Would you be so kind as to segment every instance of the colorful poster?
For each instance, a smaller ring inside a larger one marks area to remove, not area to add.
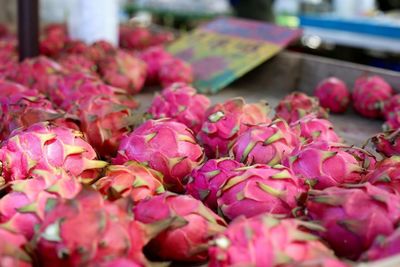
[[[300,36],[301,31],[287,28],[265,23],[233,18],[221,18],[207,24],[180,38],[169,46],[168,50],[178,57],[183,59],[192,64],[195,76],[195,85],[198,90],[204,93],[216,93],[233,81],[240,77],[276,54],[291,42]]]

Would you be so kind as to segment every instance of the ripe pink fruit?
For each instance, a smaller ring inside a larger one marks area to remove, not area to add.
[[[153,239],[149,244],[151,252],[163,260],[170,260],[190,262],[203,261],[207,259],[208,241],[216,234],[222,232],[225,228],[226,224],[223,219],[216,215],[199,201],[190,196],[182,195],[177,195],[170,193],[166,193],[143,201],[137,204],[133,209],[135,219],[145,224],[150,224],[160,222],[172,218],[176,218],[177,225],[162,232]]]
[[[354,88],[352,96],[353,100],[353,104],[356,111],[362,115],[369,118],[378,118],[382,117],[382,109],[384,102],[390,98],[393,92],[392,87],[385,81],[379,76],[367,76],[358,78],[355,82]]]
[[[386,236],[392,234],[400,220],[400,197],[389,193],[370,184],[367,183],[362,185],[345,187],[334,187],[328,188],[322,191],[310,191],[307,206],[309,216],[314,220],[318,220],[327,231],[321,232],[321,236],[326,240],[339,257],[345,257],[354,260],[358,259],[361,253],[369,249],[376,237],[381,235]]]
[[[197,137],[204,146],[206,154],[209,158],[215,158],[227,156],[229,150],[239,135],[248,129],[249,125],[254,125],[262,123],[270,123],[271,121],[268,117],[269,109],[268,104],[260,102],[261,103],[248,104],[241,98],[233,98],[221,104],[217,104],[211,107],[206,113],[206,118]]]
[[[148,28],[140,27],[133,27],[122,25],[121,25],[119,29],[119,44],[121,48],[130,49],[134,49],[139,50],[144,49],[150,46],[151,44],[151,33]]]
[[[99,62],[99,71],[103,79],[106,83],[116,87],[124,89],[130,94],[135,94],[142,90],[146,77],[147,68],[145,63],[139,59],[123,51],[118,51],[114,54],[109,55]]]
[[[62,65],[68,72],[85,72],[89,74],[90,75],[97,75],[96,70],[97,72],[97,65],[93,61],[82,55],[78,54],[65,54],[58,58],[58,63]]]
[[[371,248],[362,255],[361,259],[367,261],[373,261],[386,258],[397,255],[400,253],[400,228],[399,228],[390,235],[386,237],[382,236],[378,236],[375,241]]]
[[[367,181],[374,185],[394,194],[400,195],[400,156],[392,156],[394,157],[387,158],[378,163],[374,170],[371,171],[366,177]]]
[[[175,58],[170,60],[169,60],[162,63],[159,72],[159,78],[161,83],[163,87],[169,86],[174,83],[179,82],[190,84],[194,81],[194,76],[192,66],[180,59]]]
[[[186,193],[200,200],[207,206],[211,209],[215,211],[217,210],[217,193],[219,189],[228,179],[236,174],[236,169],[243,167],[244,165],[236,161],[229,158],[221,158],[217,159],[211,159],[201,166],[193,170],[188,180],[188,184],[186,186]]]
[[[365,149],[360,148],[355,146],[349,146],[337,144],[333,145],[336,146],[340,149],[350,154],[358,161],[360,166],[368,173],[368,171],[371,171],[375,169],[377,163],[377,159],[376,158],[372,153]]]
[[[23,247],[29,242],[21,235],[8,230],[4,226],[0,226],[0,266],[5,267],[28,267],[32,266],[32,261],[30,257]]]
[[[161,66],[165,64],[165,63],[173,58],[173,56],[169,53],[161,46],[155,46],[147,49],[143,51],[140,55],[141,60],[143,60],[147,65],[147,72],[146,83],[151,84],[158,84],[160,81],[159,75],[160,73]]]
[[[400,94],[396,94],[391,97],[384,103],[383,110],[384,117],[387,119],[389,118],[391,114],[400,108]]]
[[[341,80],[335,77],[330,77],[320,82],[314,92],[315,95],[319,100],[321,106],[335,113],[341,113],[345,112],[349,105],[350,99],[350,94],[348,89],[345,83]]]
[[[383,156],[388,157],[399,155],[400,155],[400,130],[395,130],[397,131],[390,131],[378,134],[372,138],[372,141],[375,147],[376,151],[382,154]]]
[[[87,48],[83,53],[83,54],[91,60],[97,63],[97,64],[101,62],[103,60],[108,57],[116,54],[117,52],[117,48],[116,48],[110,43],[106,41],[102,40],[98,41],[97,41],[88,47]]]
[[[333,253],[309,231],[322,230],[316,225],[309,223],[294,219],[288,219],[280,220],[269,215],[262,215],[248,219],[241,217],[230,224],[225,232],[218,235],[214,239],[214,245],[209,248],[210,261],[209,266],[214,267],[243,266],[271,267],[280,266],[317,266],[315,265],[306,265],[306,263],[324,261],[336,261]],[[338,266],[346,266],[344,265],[335,265]],[[323,265],[326,267],[330,265]]]
[[[91,191],[83,190],[78,196],[71,200],[56,200],[48,202],[45,217],[34,239],[34,242],[40,266],[92,266],[91,263],[95,266],[101,266],[101,265],[119,258],[128,258],[142,265],[147,265],[147,262],[141,250],[147,242],[147,238],[145,235],[145,230],[141,224],[133,221],[131,216],[128,215],[129,210],[123,205],[112,204],[104,201],[101,194],[95,191]]]
[[[163,178],[160,173],[133,161],[129,161],[122,165],[111,165],[107,167],[105,176],[99,179],[95,184],[96,189],[106,196],[110,200],[115,200],[124,197],[129,197],[135,202],[145,199],[164,192],[164,188],[162,184]]]
[[[322,189],[333,186],[337,186],[343,184],[354,184],[362,182],[364,170],[354,156],[344,150],[324,142],[320,142],[299,148],[293,151],[290,157],[284,161],[284,165],[291,169],[295,174],[317,189]]]
[[[321,141],[332,142],[337,143],[342,141],[340,137],[336,133],[331,122],[325,119],[320,119],[314,114],[310,114],[305,116],[297,121],[292,123],[291,126],[292,130],[299,136],[302,142],[306,144],[311,143],[315,141]]]
[[[134,130],[130,135],[123,139],[119,147],[118,154],[114,163],[118,164],[122,164],[127,161],[132,160],[143,163],[160,172],[164,175],[164,185],[167,189],[179,192],[184,191],[183,184],[184,178],[191,173],[192,170],[203,162],[204,156],[203,150],[197,143],[192,132],[183,124],[163,119],[165,120],[149,120]]]
[[[67,40],[64,47],[63,52],[65,52],[67,54],[83,54],[87,51],[88,47],[83,41],[79,40]]]
[[[0,199],[0,222],[15,232],[20,233],[29,239],[32,238],[36,227],[43,221],[46,204],[49,199],[56,199],[61,198],[70,199],[76,196],[81,191],[81,186],[76,178],[70,176],[64,172],[57,173],[49,172],[37,171],[33,174],[35,178],[24,180],[19,180],[11,182],[11,191]]]
[[[51,57],[55,57],[58,56],[63,49],[66,41],[67,41],[68,37],[67,28],[63,25],[56,24],[47,25],[44,31],[44,35],[40,42],[39,46],[40,54]]]
[[[275,107],[276,116],[285,120],[289,123],[294,122],[307,115],[313,113],[315,113],[318,118],[328,118],[328,113],[322,108],[319,105],[318,99],[314,98],[315,97],[310,97],[305,94],[301,92],[294,92],[284,97],[282,100],[281,100],[276,108]]]
[[[130,133],[138,119],[133,116],[131,108],[125,105],[115,96],[107,94],[98,94],[96,95],[89,95],[83,96],[70,108],[69,112],[75,115],[79,119],[81,129],[89,143],[93,146],[97,153],[104,158],[114,157],[117,153],[118,147],[123,137]]]
[[[220,188],[217,195],[217,199],[219,209],[225,217],[231,220],[242,215],[248,217],[252,217],[264,213],[278,214],[285,216],[291,216],[293,211],[297,206],[298,200],[304,191],[304,183],[293,174],[290,170],[285,167],[278,165],[271,167],[267,165],[259,164],[248,167],[244,167],[240,169],[236,169],[236,175],[229,178]]]
[[[160,94],[156,94],[148,110],[148,112],[153,119],[170,118],[173,120],[184,124],[192,130],[195,134],[201,129],[201,125],[205,118],[205,114],[210,105],[210,100],[205,95],[197,94],[196,89],[183,83],[175,83],[163,90]]]
[[[291,130],[285,121],[280,120],[271,124],[261,124],[252,126],[242,133],[236,140],[231,149],[232,156],[238,161],[247,165],[260,164],[266,164],[272,166],[282,163],[282,159],[289,155],[295,147],[299,145],[299,140]]]
[[[16,82],[37,90],[45,95],[50,93],[52,90],[56,90],[58,81],[62,76],[65,72],[61,65],[43,56],[25,60],[19,64],[18,68],[16,68],[9,78]]]
[[[79,178],[83,181],[91,180],[97,177],[98,172],[108,164],[102,161],[96,160],[96,153],[88,143],[82,139],[82,133],[67,128],[54,126],[46,122],[34,124],[27,128],[18,129],[13,132],[10,137],[3,142],[0,149],[1,177],[6,182],[17,180],[28,179],[37,171],[56,171],[60,169],[65,171],[69,174]]]

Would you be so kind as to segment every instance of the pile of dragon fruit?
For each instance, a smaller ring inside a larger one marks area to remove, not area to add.
[[[273,115],[266,102],[248,103],[240,97],[212,105],[208,97],[198,93],[190,84],[193,78],[190,66],[172,56],[161,46],[168,38],[152,33],[124,28],[121,32],[121,48],[115,48],[103,41],[90,46],[69,39],[63,27],[48,27],[41,43],[42,56],[17,63],[14,38],[7,35],[0,40],[1,79],[0,84],[0,100],[2,121],[0,131],[0,266],[80,266],[125,267],[150,266],[176,262],[189,266],[202,264],[214,267],[230,266],[285,267],[344,267],[392,256],[400,252],[400,153],[398,128],[400,109],[400,97],[394,96],[392,87],[378,76],[362,77],[357,80],[351,94],[345,84],[335,77],[322,81],[315,91],[317,98],[296,91],[280,101]],[[392,130],[376,134],[366,148],[346,144],[336,132],[328,119],[328,111],[343,112],[349,105],[351,97],[357,112],[371,118],[386,117],[385,129]],[[165,89],[156,94],[145,115],[136,111],[137,103],[131,95],[140,91],[144,84],[161,84]]]

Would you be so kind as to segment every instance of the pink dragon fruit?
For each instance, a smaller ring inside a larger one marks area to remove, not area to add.
[[[220,187],[231,177],[237,175],[235,170],[239,168],[244,167],[244,165],[236,161],[229,158],[221,158],[219,159],[212,159],[208,160],[205,164],[193,170],[188,180],[186,187],[186,193],[201,201],[212,210],[217,211],[217,193]]]
[[[175,58],[164,62],[163,61],[160,67],[159,73],[159,77],[161,84],[165,87],[169,86],[174,83],[179,82],[190,84],[194,81],[194,76],[192,66],[184,61],[177,58]]]
[[[204,156],[203,150],[197,143],[192,133],[184,124],[163,119],[165,120],[149,120],[134,130],[130,135],[123,139],[119,147],[118,154],[114,163],[118,164],[122,164],[127,161],[132,160],[144,163],[151,168],[161,172],[164,176],[164,185],[167,189],[179,192],[183,192],[183,181],[186,176],[190,174],[192,170],[203,162]]]
[[[227,156],[231,145],[235,142],[236,138],[243,132],[248,129],[249,125],[254,125],[262,123],[270,123],[271,121],[268,117],[269,109],[268,104],[260,102],[261,103],[248,104],[241,98],[233,98],[221,104],[217,104],[208,110],[205,115],[206,118],[202,125],[200,132],[198,134],[198,138],[204,146],[206,154],[209,158],[215,158]]]
[[[37,171],[33,174],[36,178],[24,180],[19,180],[11,182],[11,191],[0,200],[0,222],[4,225],[16,232],[22,234],[30,240],[33,236],[36,226],[40,224],[44,217],[46,204],[49,199],[54,199],[61,198],[70,199],[76,196],[80,192],[81,187],[76,178],[72,177],[61,171],[59,174],[50,172]]]
[[[115,200],[124,197],[130,197],[135,202],[139,202],[139,201],[164,192],[164,188],[162,184],[163,178],[160,173],[133,161],[129,161],[122,165],[111,165],[107,167],[105,176],[99,179],[95,184],[96,189],[106,196],[110,200]]]
[[[106,57],[100,61],[99,65],[99,72],[106,83],[116,87],[124,89],[131,94],[135,94],[139,92],[143,87],[146,77],[147,68],[145,63],[139,59],[123,51],[117,51],[117,52]]]
[[[285,120],[290,123],[294,122],[307,115],[313,113],[315,113],[318,118],[327,118],[328,114],[323,108],[319,106],[319,102],[317,98],[310,97],[305,94],[301,92],[293,92],[282,99],[279,103],[275,109],[276,117],[281,118]]]
[[[142,252],[143,247],[147,243],[146,230],[140,223],[133,221],[128,209],[125,205],[118,205],[105,202],[99,192],[93,191],[82,190],[78,196],[70,200],[59,199],[59,200],[48,201],[45,216],[41,225],[34,239],[34,243],[40,266],[100,266],[114,260],[125,257],[134,261],[141,265],[146,266],[148,264]]]
[[[125,25],[121,25],[119,29],[119,43],[121,47],[121,48],[139,50],[147,48],[151,43],[151,33],[148,28],[140,27],[133,27]]]
[[[375,240],[374,244],[371,247],[371,248],[362,255],[361,259],[367,261],[373,261],[386,258],[397,255],[400,253],[400,228],[397,228],[392,234],[386,237],[382,236],[378,236]]]
[[[382,109],[384,102],[390,98],[393,93],[392,87],[384,80],[379,76],[364,76],[366,77],[361,77],[356,80],[355,83],[352,95],[353,101],[353,105],[356,111],[363,116],[370,118],[378,118],[382,117]]]
[[[376,151],[383,155],[383,156],[388,157],[399,155],[400,155],[400,129],[398,129],[398,130],[381,133],[378,134],[371,139],[373,144],[374,144]]]
[[[79,40],[67,40],[65,43],[63,50],[63,53],[70,54],[83,54],[88,51],[88,47],[83,41]]]
[[[366,173],[375,169],[377,163],[377,159],[372,153],[365,149],[354,146],[349,146],[338,144],[336,144],[332,146],[336,146],[339,149],[344,151],[350,154],[358,161],[360,166],[364,169]]]
[[[117,153],[118,147],[123,137],[129,134],[138,120],[132,113],[131,108],[123,105],[123,103],[116,97],[112,95],[90,95],[82,96],[69,110],[70,113],[76,115],[80,122],[81,129],[88,141],[102,158],[107,158],[114,157]]]
[[[6,182],[17,180],[28,179],[37,171],[46,171],[53,172],[59,169],[66,171],[67,173],[80,179],[84,182],[97,177],[100,170],[108,164],[102,161],[96,160],[96,153],[88,143],[82,139],[82,133],[67,128],[54,126],[46,122],[33,124],[29,127],[15,130],[8,139],[4,140],[0,148],[1,178]]]
[[[335,77],[330,77],[320,82],[314,92],[314,94],[319,100],[321,106],[327,109],[332,112],[337,113],[344,113],[347,109],[349,105],[350,99],[350,94],[348,89],[345,83],[341,80]]]
[[[63,55],[57,59],[58,63],[62,65],[68,72],[86,72],[90,75],[97,75],[96,70],[97,72],[97,65],[93,61],[82,55],[76,54],[66,54],[64,55]]]
[[[355,184],[363,182],[365,170],[360,166],[360,162],[350,153],[349,153],[337,146],[323,142],[319,142],[299,148],[294,150],[290,157],[286,158],[284,161],[284,165],[291,169],[295,174],[317,189],[322,189],[343,184]]]
[[[216,236],[213,242],[214,245],[209,248],[210,261],[209,266],[214,267],[243,266],[259,266],[265,267],[286,266],[290,267],[299,266],[311,266],[316,267],[316,265],[306,265],[306,263],[323,261],[330,262],[337,262],[332,252],[314,235],[309,232],[322,230],[318,225],[294,219],[288,219],[280,220],[269,215],[261,215],[248,219],[240,217],[230,224],[226,231]],[[323,267],[332,266],[330,267],[347,266],[346,265],[323,265]]]
[[[140,55],[141,60],[143,60],[147,65],[147,72],[146,83],[151,85],[160,83],[160,77],[159,77],[161,66],[165,64],[165,63],[173,58],[173,56],[169,53],[161,46],[155,46],[147,49],[143,51]]]
[[[400,220],[400,197],[378,188],[368,183],[346,187],[333,187],[320,191],[310,191],[307,206],[308,213],[311,219],[319,221],[326,230],[325,232],[321,232],[321,236],[326,240],[339,257],[345,257],[353,260],[357,260],[363,252],[369,249],[376,237],[381,235],[386,236],[392,234]]]
[[[11,75],[10,73],[10,79],[16,82],[24,85],[30,88],[36,89],[40,92],[46,95],[51,91],[56,89],[57,81],[61,78],[65,71],[58,63],[43,56],[39,57],[25,60],[19,64],[19,65]]]
[[[372,171],[366,176],[366,180],[372,184],[394,194],[400,195],[400,156],[394,156],[385,159],[378,163],[374,170]]]
[[[28,240],[26,240],[24,236],[13,232],[0,225],[0,266],[5,267],[32,267],[32,260],[28,253],[24,250],[24,246],[28,244]]]
[[[314,114],[310,114],[305,116],[297,121],[292,123],[291,126],[292,130],[298,135],[303,143],[310,143],[316,141],[321,141],[332,142],[337,143],[342,141],[340,137],[336,133],[333,128],[333,126],[331,122],[325,119],[320,119]]]
[[[231,220],[242,215],[248,217],[252,217],[264,213],[277,214],[285,216],[291,216],[293,211],[298,205],[298,200],[305,191],[304,183],[293,174],[290,170],[285,167],[278,165],[271,167],[267,165],[259,164],[248,167],[244,167],[235,171],[243,171],[237,172],[235,176],[230,177],[220,188],[217,194],[217,201],[219,209],[225,217]]]
[[[149,244],[150,250],[158,257],[164,260],[170,260],[190,262],[203,261],[207,259],[208,241],[216,234],[222,232],[225,228],[226,224],[223,219],[219,217],[206,207],[200,201],[189,196],[181,195],[177,195],[170,193],[166,193],[143,201],[134,206],[133,211],[136,220],[145,224],[161,222],[169,218],[177,217],[183,224],[174,228],[170,228],[156,236]]]
[[[175,83],[163,90],[160,94],[156,94],[148,110],[148,112],[153,119],[170,118],[173,120],[184,124],[192,130],[195,134],[200,131],[201,125],[205,118],[205,114],[210,105],[210,100],[204,95],[196,93],[196,89],[183,83]]]
[[[282,163],[282,159],[291,153],[292,151],[299,143],[298,139],[283,120],[279,120],[280,127],[274,122],[271,124],[261,124],[252,126],[241,134],[237,139],[233,145],[230,152],[235,159],[247,165],[260,164],[266,164],[272,166]]]
[[[400,94],[396,94],[391,97],[384,103],[383,110],[384,117],[387,119],[389,118],[391,113],[394,112],[400,108]]]
[[[117,53],[117,48],[116,48],[110,43],[106,41],[102,40],[95,42],[88,47],[87,48],[83,53],[86,57],[95,62],[98,64],[103,60]]]
[[[41,54],[50,57],[55,57],[59,55],[63,49],[66,41],[67,41],[68,37],[67,30],[65,26],[63,25],[58,25],[52,24],[54,25],[48,25],[44,31],[45,33],[40,41],[39,47],[40,53]]]

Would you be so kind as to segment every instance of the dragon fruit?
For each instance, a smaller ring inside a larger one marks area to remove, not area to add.
[[[293,92],[282,99],[279,103],[275,109],[276,117],[281,118],[285,120],[290,123],[297,121],[301,118],[311,113],[315,113],[318,118],[328,118],[328,113],[323,108],[319,106],[319,102],[317,98],[307,96],[307,95],[301,92]]]
[[[63,52],[67,54],[84,54],[88,49],[88,47],[83,41],[79,40],[67,40],[64,47]]]
[[[106,58],[117,53],[117,49],[110,43],[106,41],[102,40],[98,41],[97,41],[92,44],[85,50],[83,54],[88,58],[98,64],[100,62]]]
[[[260,266],[264,267],[287,266],[303,266],[302,263],[316,261],[325,259],[328,263],[329,260],[335,261],[334,255],[318,238],[309,232],[322,230],[318,225],[294,219],[288,219],[280,220],[269,215],[261,215],[249,219],[241,217],[232,222],[229,226],[226,231],[216,236],[212,245],[209,249],[210,260],[209,267],[215,267],[242,266]],[[323,265],[326,267],[330,265]]]
[[[31,239],[34,233],[35,227],[40,224],[44,217],[46,203],[50,199],[54,199],[61,198],[70,199],[76,196],[81,191],[81,186],[76,178],[70,176],[62,171],[58,173],[38,171],[32,174],[37,177],[25,180],[19,180],[11,182],[11,191],[0,199],[0,222],[4,225],[16,232],[21,233],[29,239]]]
[[[321,191],[313,190],[309,192],[307,207],[308,213],[311,219],[319,221],[326,230],[325,232],[321,232],[321,236],[329,243],[338,256],[348,258],[352,260],[357,260],[363,252],[369,249],[376,237],[381,235],[385,236],[390,235],[394,231],[400,220],[400,197],[385,191],[368,183],[360,185],[356,185],[345,187],[332,187]]]
[[[32,266],[32,260],[29,255],[24,249],[24,247],[28,242],[25,237],[21,235],[8,230],[4,227],[0,225],[0,240],[3,240],[0,243],[0,266],[5,267],[28,267]]]
[[[186,193],[201,201],[212,210],[217,211],[217,193],[220,187],[231,177],[236,175],[236,169],[243,167],[244,165],[236,161],[229,158],[221,158],[219,159],[211,159],[201,166],[193,170],[188,180],[186,187]]]
[[[389,118],[391,114],[400,108],[400,94],[396,94],[391,97],[386,101],[384,102],[383,111],[384,116],[387,120]]]
[[[386,237],[382,236],[379,236],[376,238],[374,243],[369,250],[364,253],[361,258],[362,260],[373,261],[386,258],[397,255],[400,253],[400,228],[399,228],[390,235]]]
[[[151,43],[151,33],[148,28],[140,27],[133,27],[125,25],[121,25],[119,29],[119,44],[121,48],[139,50],[147,48]]]
[[[48,25],[44,31],[45,33],[40,41],[39,48],[40,54],[50,57],[55,57],[59,55],[63,49],[68,38],[68,36],[66,28],[64,25]]]
[[[248,167],[244,167],[235,171],[243,171],[237,172],[235,176],[230,177],[220,188],[217,194],[217,201],[219,209],[225,217],[231,220],[240,216],[252,217],[264,213],[278,214],[285,216],[291,216],[293,210],[298,207],[298,202],[305,190],[304,183],[293,174],[290,170],[285,167],[278,165],[271,167],[267,165],[259,164]]]
[[[272,166],[282,163],[282,159],[291,153],[294,148],[299,144],[299,140],[284,121],[280,120],[271,124],[261,124],[252,126],[241,134],[238,137],[232,147],[231,152],[232,156],[237,160],[247,165],[260,164],[266,164]]]
[[[133,161],[129,161],[122,165],[111,165],[107,167],[105,176],[98,180],[95,184],[96,189],[104,195],[106,195],[108,200],[115,200],[124,197],[130,197],[135,202],[139,202],[139,201],[164,192],[164,188],[162,184],[163,178],[160,173]]]
[[[184,124],[163,119],[165,120],[149,120],[134,130],[130,135],[123,139],[120,145],[117,156],[113,163],[122,164],[127,161],[132,160],[144,163],[155,170],[161,172],[164,176],[164,186],[169,190],[179,192],[184,191],[183,184],[184,178],[191,173],[192,170],[203,162],[204,156],[203,149],[197,143],[192,133]]]
[[[320,119],[314,114],[310,114],[305,116],[297,121],[292,123],[291,126],[292,130],[299,136],[302,142],[307,144],[316,141],[321,141],[332,142],[337,143],[342,141],[340,137],[334,132],[333,126],[331,122],[325,119]]]
[[[29,127],[15,130],[8,139],[4,140],[0,149],[1,175],[5,182],[30,178],[35,171],[54,171],[61,169],[85,182],[90,181],[98,176],[98,172],[108,164],[102,161],[96,160],[96,153],[88,143],[82,139],[82,133],[68,128],[54,126],[46,122],[33,124]]]
[[[195,134],[200,131],[201,125],[205,118],[205,114],[210,105],[210,100],[204,95],[196,93],[196,89],[183,83],[176,83],[162,90],[161,94],[157,94],[154,98],[148,110],[148,112],[153,119],[170,118],[176,121],[184,124],[192,130]]]
[[[20,63],[13,73],[11,73],[9,79],[26,86],[29,88],[37,89],[40,92],[46,95],[57,88],[57,81],[65,74],[65,70],[58,63],[43,56],[42,56],[30,59],[27,59]]]
[[[159,77],[161,84],[165,87],[169,86],[174,83],[179,82],[190,84],[194,81],[194,76],[192,66],[184,61],[177,58],[175,58],[164,62],[163,61],[160,67],[159,73]]]
[[[133,221],[125,205],[118,205],[109,203],[104,201],[100,193],[93,191],[83,190],[76,198],[69,200],[60,199],[47,202],[46,214],[42,223],[34,239],[34,243],[36,250],[40,266],[98,266],[117,259],[123,257],[133,260],[141,265],[146,265],[146,260],[142,252],[142,249],[148,240],[145,234],[145,230],[141,224]]]
[[[371,139],[373,144],[374,144],[376,151],[383,155],[383,156],[388,157],[399,155],[400,155],[400,129],[398,129],[398,130],[381,133],[378,134]]]
[[[370,118],[378,118],[382,117],[382,109],[385,101],[389,99],[393,95],[393,90],[391,86],[384,80],[379,76],[366,76],[356,79],[352,95],[353,101],[353,105],[356,111],[363,116]]]
[[[66,54],[64,55],[63,55],[57,59],[58,63],[62,65],[68,72],[86,72],[91,75],[97,75],[96,70],[97,72],[97,65],[93,61],[82,55],[76,54]]]
[[[394,194],[400,195],[400,156],[394,156],[385,159],[378,163],[374,170],[372,171],[366,176],[366,180],[372,184]]]
[[[320,82],[314,92],[314,94],[319,100],[321,106],[327,109],[332,112],[337,113],[344,113],[347,109],[349,105],[350,99],[350,94],[348,89],[345,83],[341,80],[335,77],[330,77]]]
[[[360,165],[360,163],[352,154],[347,152],[339,147],[325,142],[319,142],[306,146],[300,147],[294,150],[290,156],[284,160],[284,165],[291,169],[294,173],[316,189],[322,189],[343,184],[355,184],[363,182],[365,171]]]
[[[146,83],[149,84],[158,84],[160,81],[159,75],[161,66],[166,62],[172,59],[173,56],[169,53],[161,46],[155,46],[147,49],[143,51],[140,55],[141,60],[143,60],[147,65],[147,72]]]
[[[206,154],[209,158],[215,158],[227,156],[231,145],[235,142],[236,138],[243,132],[248,129],[249,125],[254,125],[262,123],[270,123],[271,121],[268,116],[269,110],[268,104],[261,102],[260,103],[246,104],[243,98],[233,98],[221,104],[217,104],[208,109],[205,115],[206,118],[203,123],[200,131],[198,134],[198,138],[204,146]]]
[[[149,244],[150,251],[163,260],[171,260],[191,262],[196,261],[203,261],[207,259],[207,255],[208,241],[216,234],[222,232],[225,228],[226,224],[223,219],[219,217],[206,207],[200,201],[189,196],[181,195],[177,195],[170,193],[166,193],[143,201],[134,206],[133,211],[136,220],[145,224],[161,222],[169,218],[178,216],[183,223],[180,227],[170,228],[156,236]]]
[[[110,95],[100,95],[87,95],[76,101],[75,105],[70,108],[69,112],[77,116],[80,122],[81,129],[88,141],[102,157],[107,158],[115,156],[119,145],[123,137],[130,133],[137,120],[133,115],[131,109],[123,104],[117,97]]]
[[[375,169],[377,163],[377,159],[372,153],[365,149],[354,146],[350,146],[338,144],[335,144],[336,147],[350,154],[358,161],[360,166],[364,169],[366,173]]]
[[[119,51],[114,54],[108,56],[101,60],[99,64],[99,73],[101,74],[103,79],[107,84],[124,89],[131,94],[135,94],[142,90],[146,77],[147,68],[145,63],[139,59],[123,51]]]

